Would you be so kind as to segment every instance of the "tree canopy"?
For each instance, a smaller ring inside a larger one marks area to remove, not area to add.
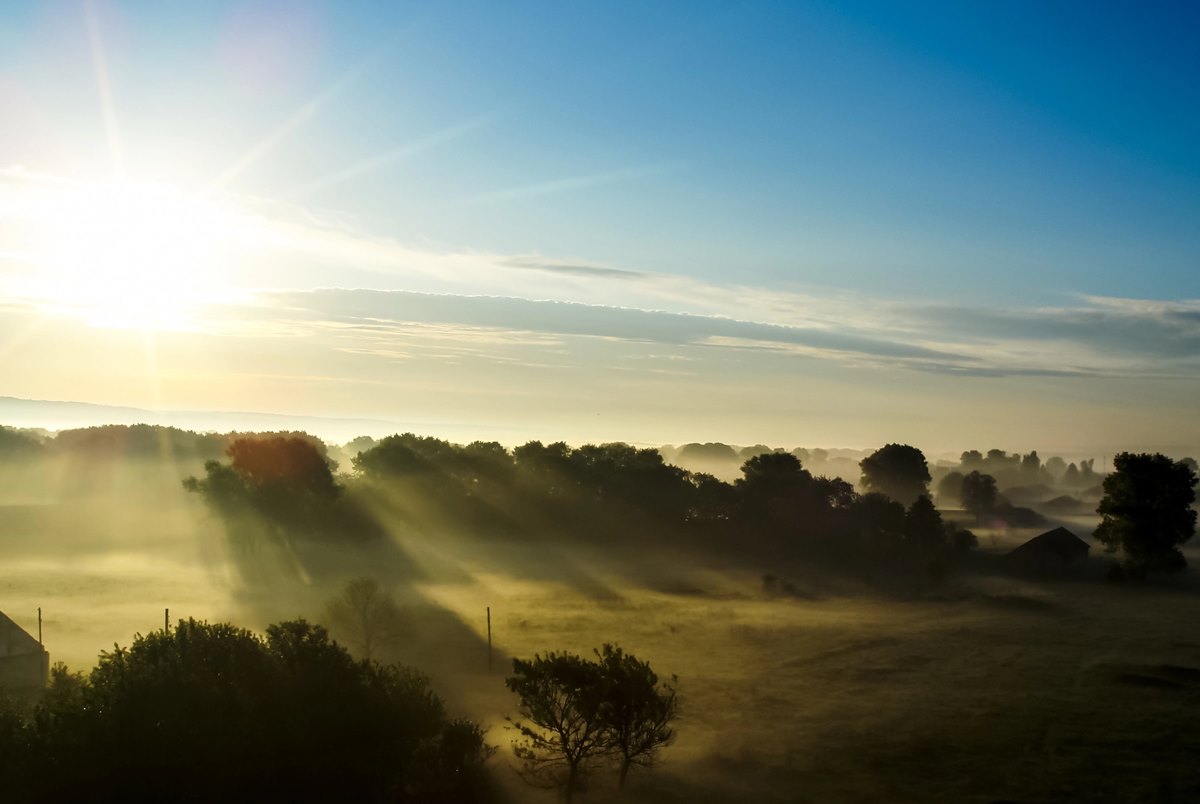
[[[1109,552],[1120,552],[1126,571],[1137,574],[1153,571],[1180,571],[1187,565],[1179,546],[1193,538],[1198,514],[1191,507],[1195,500],[1196,474],[1188,465],[1160,454],[1120,453],[1114,459],[1114,472],[1106,477],[1103,484],[1104,494],[1097,511],[1103,519],[1094,534]]]
[[[18,736],[26,759],[19,774],[5,778],[6,801],[170,801],[274,800],[425,801],[450,794],[465,802],[489,753],[477,725],[449,719],[424,677],[408,668],[355,661],[319,627],[301,620],[271,625],[265,639],[233,625],[186,620],[171,630],[136,637],[132,645],[105,653],[88,677],[55,668],[49,690]]]
[[[506,679],[506,686],[519,697],[519,719],[512,722],[520,737],[513,744],[514,753],[520,763],[519,772],[528,783],[536,786],[561,789],[567,803],[581,789],[587,764],[611,751],[600,715],[603,698],[599,666],[576,655],[551,652],[528,660],[513,659],[513,674]]]
[[[887,444],[860,462],[863,488],[869,492],[881,492],[908,507],[919,497],[928,493],[928,485],[932,480],[924,453],[915,447],[901,444]]]
[[[618,787],[624,788],[629,770],[634,766],[651,767],[655,762],[660,750],[674,741],[675,733],[671,725],[677,715],[678,703],[675,689],[661,682],[648,663],[610,644],[606,644],[596,653],[603,687],[600,714],[608,742],[619,764]]]
[[[553,652],[526,660],[513,660],[513,673],[505,683],[519,698],[520,718],[512,723],[519,736],[512,745],[522,777],[532,785],[559,788],[568,803],[583,787],[587,773],[602,760],[616,761],[619,786],[623,788],[629,771],[634,766],[650,767],[656,761],[659,751],[674,740],[672,722],[677,714],[677,696],[672,686],[661,682],[648,663],[612,645],[605,644],[593,662],[577,655]]]
[[[975,515],[978,521],[984,513],[989,513],[995,507],[998,495],[996,480],[990,475],[974,470],[962,478],[960,489],[960,498],[965,509]]]

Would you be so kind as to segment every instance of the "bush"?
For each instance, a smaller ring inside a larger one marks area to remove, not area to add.
[[[266,639],[233,625],[182,620],[174,631],[136,637],[132,646],[103,654],[96,668],[86,678],[57,665],[46,694],[27,727],[30,762],[6,780],[8,801],[177,801],[266,800],[426,801],[435,798],[469,801],[489,750],[475,724],[449,720],[426,678],[411,669],[356,661],[319,627],[301,620],[270,626]]]

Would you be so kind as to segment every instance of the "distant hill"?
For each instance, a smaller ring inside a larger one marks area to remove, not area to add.
[[[230,431],[303,430],[338,443],[344,442],[361,435],[382,435],[413,427],[400,422],[370,419],[342,418],[228,411],[157,410],[69,401],[31,400],[12,397],[0,397],[0,424],[18,428],[57,430],[115,424],[147,424],[168,425],[190,430],[226,432]]]

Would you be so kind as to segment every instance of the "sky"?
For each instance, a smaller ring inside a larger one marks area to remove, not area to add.
[[[755,443],[866,448],[897,440],[930,450],[1176,448],[1200,444],[1195,401],[1200,388],[1200,76],[1200,10],[1194,4],[1036,3],[469,3],[265,2],[261,3],[0,2],[0,396],[177,410],[250,411],[362,422],[458,439]]]

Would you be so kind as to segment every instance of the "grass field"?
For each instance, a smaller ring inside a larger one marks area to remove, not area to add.
[[[413,634],[389,655],[427,670],[454,710],[489,725],[489,740],[501,747],[492,763],[497,784],[510,801],[552,801],[552,795],[526,789],[508,767],[510,735],[502,726],[516,704],[502,685],[509,657],[556,649],[586,653],[610,641],[649,661],[663,676],[677,675],[683,708],[676,741],[654,771],[635,771],[626,799],[645,801],[913,802],[1200,801],[1200,591],[1191,576],[1146,586],[1113,587],[1100,581],[1102,559],[1075,579],[1017,579],[990,571],[985,560],[959,572],[935,592],[887,595],[812,572],[790,576],[809,597],[767,597],[757,572],[699,564],[685,556],[650,553],[633,561],[594,549],[558,554],[548,545],[487,544],[411,537],[402,546],[423,579],[397,592],[414,613]],[[218,530],[194,500],[182,499],[117,509],[102,501],[1,506],[0,609],[33,631],[41,604],[51,658],[84,669],[104,649],[161,625],[164,606],[175,616],[227,619],[255,628],[292,615],[320,619],[321,604],[337,590],[333,582],[249,590],[224,559]],[[1029,533],[983,533],[981,553],[1004,551]],[[583,801],[613,797],[613,774],[602,772]],[[495,666],[487,671],[485,610],[492,607]]]

